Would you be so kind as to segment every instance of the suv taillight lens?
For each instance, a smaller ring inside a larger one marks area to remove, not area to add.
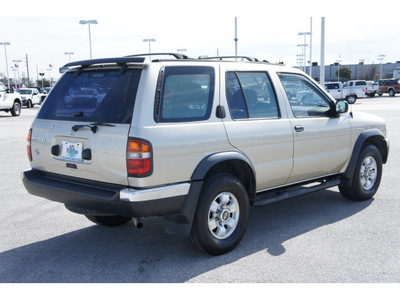
[[[147,176],[151,174],[152,170],[152,164],[151,145],[148,141],[140,140],[129,138],[127,146],[127,168],[128,176],[139,177]]]
[[[32,129],[30,129],[27,137],[27,153],[29,161],[32,161],[32,156],[31,145]]]

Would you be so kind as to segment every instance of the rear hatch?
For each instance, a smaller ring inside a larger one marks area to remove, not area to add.
[[[67,72],[56,85],[46,99],[33,124],[30,136],[30,149],[32,156],[31,164],[32,168],[53,173],[91,180],[117,184],[127,185],[126,151],[128,134],[130,127],[136,95],[142,69],[138,66],[130,67],[126,64],[96,65],[83,65],[78,68]]]

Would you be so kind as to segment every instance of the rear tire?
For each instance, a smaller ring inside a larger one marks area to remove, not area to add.
[[[190,239],[191,243],[196,245],[200,249],[207,253],[214,255],[220,255],[228,252],[232,250],[238,245],[242,238],[247,227],[249,210],[249,200],[247,192],[241,181],[235,177],[229,174],[219,174],[205,181],[203,187],[199,200],[194,220]]]
[[[85,215],[86,218],[95,223],[100,225],[109,226],[118,226],[126,223],[132,220],[132,218],[121,216],[99,216]]]
[[[343,187],[339,186],[339,190],[343,196],[349,199],[358,201],[362,201],[370,199],[374,196],[378,189],[380,184],[382,173],[382,159],[380,151],[373,145],[369,145],[362,150],[357,162],[353,177],[351,186],[347,187]]]
[[[355,95],[350,95],[346,97],[346,101],[350,104],[354,104],[356,102],[357,98]]]

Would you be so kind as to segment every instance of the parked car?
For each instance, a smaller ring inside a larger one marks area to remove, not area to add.
[[[30,108],[37,104],[41,104],[41,100],[39,92],[36,88],[21,88],[23,89],[18,89],[18,91],[21,95],[22,105],[27,107]]]
[[[192,59],[180,54],[158,58],[151,54],[151,59],[146,55],[91,60],[69,63],[63,67],[69,69],[53,88],[33,122],[28,134],[27,153],[32,169],[22,172],[22,180],[29,193],[62,203],[72,212],[82,214],[95,223],[108,226],[116,226],[132,220],[141,227],[143,218],[149,216],[163,216],[165,232],[188,238],[195,245],[207,253],[218,255],[233,250],[241,240],[247,228],[250,207],[263,205],[320,190],[337,186],[344,197],[358,201],[371,199],[377,191],[381,180],[383,164],[388,160],[389,147],[384,119],[368,114],[348,111],[348,102],[335,100],[309,76],[297,69],[251,60],[246,61],[220,58]]]
[[[21,112],[21,95],[12,88],[7,88],[4,84],[0,82],[0,111],[10,112],[12,116],[19,116]]]
[[[354,104],[359,97],[365,97],[367,89],[367,84],[365,80],[351,80],[353,81],[348,81],[343,84],[340,82],[329,82],[324,85],[326,91],[332,95],[335,99],[339,100],[344,99],[350,104]]]
[[[47,89],[43,89],[37,86],[33,87],[28,87],[30,88],[38,90],[39,94],[40,102],[40,104],[45,100],[46,96],[48,93],[46,90]]]
[[[398,79],[385,79],[380,81],[379,92],[380,96],[381,95],[385,93],[388,93],[391,97],[395,96],[396,93],[400,93],[400,80]]]
[[[378,92],[379,94],[379,81],[366,81],[367,85],[367,88],[366,92],[365,92],[368,97],[374,97]]]
[[[367,89],[367,84],[365,80],[352,80],[344,83],[343,88],[342,95],[342,99],[347,99],[345,100],[349,102],[347,103],[353,104],[356,102],[357,98],[365,97]]]
[[[342,93],[343,91],[343,84],[340,82],[328,82],[324,84],[325,91],[326,90],[333,98],[338,99],[343,99]]]

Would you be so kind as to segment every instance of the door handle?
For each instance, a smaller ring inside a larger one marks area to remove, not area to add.
[[[296,132],[300,132],[304,131],[304,127],[301,125],[298,125],[294,126],[294,128]]]

